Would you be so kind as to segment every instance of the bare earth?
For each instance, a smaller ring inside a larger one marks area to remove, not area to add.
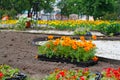
[[[21,33],[17,32],[0,32],[0,64],[6,64],[11,66],[15,68],[18,68],[23,72],[31,76],[32,77],[39,77],[39,79],[37,80],[39,80],[47,75],[51,72],[56,68],[67,69],[82,69],[82,67],[78,67],[78,66],[72,64],[52,62],[47,62],[38,60],[33,57],[38,54],[37,46],[33,46],[32,44],[32,40],[36,38],[47,36],[48,35],[38,34]],[[99,61],[97,65],[89,67],[90,70],[93,71],[100,71],[104,68],[111,67],[116,68],[120,67],[120,64],[116,64],[108,62],[105,62]]]

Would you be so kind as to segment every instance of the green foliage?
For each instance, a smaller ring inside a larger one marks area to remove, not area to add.
[[[82,15],[93,16],[95,20],[97,19],[101,19],[101,17],[103,17],[106,13],[108,14],[115,13],[119,16],[118,14],[120,13],[120,9],[119,5],[120,1],[118,0],[95,0],[97,1],[93,0],[62,0],[56,5],[62,10],[61,14],[67,16],[69,16],[71,14],[77,14],[81,15],[80,14]]]
[[[38,47],[39,54],[44,54],[48,57],[50,58],[56,56],[62,58],[71,59],[71,63],[73,61],[81,62],[79,61],[87,61],[92,59],[95,55],[94,55],[96,51],[95,51],[96,49],[93,43],[92,43],[88,41],[83,42],[85,41],[79,41],[72,39],[68,37],[66,37],[66,38],[62,40],[62,36],[61,39],[52,40],[48,41],[44,44]],[[84,47],[85,46],[87,47]]]
[[[76,28],[76,30],[74,32],[75,35],[85,35],[88,31],[89,33],[90,29],[85,27],[80,27]]]
[[[13,77],[14,75],[19,73],[20,72],[17,68],[15,69],[7,65],[0,65],[0,72],[2,72],[4,74],[3,79],[3,80],[7,78]]]
[[[10,11],[14,10],[15,13],[14,16],[19,13],[21,13],[26,10],[31,11],[29,10],[33,7],[33,3],[37,1],[38,3],[39,1],[38,11],[43,10],[48,11],[49,9],[51,13],[52,9],[51,9],[55,1],[56,0],[17,0],[19,1],[15,0],[6,0],[8,1],[4,0],[0,0],[0,10],[1,10],[3,11],[7,11],[5,10]],[[0,11],[0,18],[3,14],[1,11]],[[4,12],[4,14],[5,14],[9,15],[9,13]]]
[[[119,15],[120,14],[118,14],[114,12],[115,13],[107,13],[103,16],[100,18],[103,20],[109,20],[113,21],[116,20],[120,20]]]
[[[112,23],[108,25],[104,24],[99,25],[100,31],[105,34],[108,35],[112,36],[116,34],[116,33],[120,33],[120,24],[118,23]]]
[[[15,26],[14,25],[14,29],[19,30],[25,30],[26,26],[26,22],[31,20],[31,19],[26,17],[23,17],[19,18],[19,19]]]
[[[94,73],[90,72],[90,70],[86,68],[82,70],[78,69],[79,70],[70,70],[62,69],[64,70],[57,69],[49,75],[47,76],[43,79],[41,80],[96,80],[94,79],[98,76]]]

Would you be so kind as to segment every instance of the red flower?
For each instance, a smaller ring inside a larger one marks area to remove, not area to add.
[[[84,74],[86,73],[90,70],[88,68],[84,68],[83,72],[81,73]]]
[[[82,76],[81,75],[80,80],[85,80],[84,76]]]
[[[59,79],[61,75],[59,74],[57,75],[56,76],[56,80],[60,80]]]
[[[4,76],[2,72],[0,72],[0,79]]]
[[[61,77],[64,77],[65,76],[65,72],[64,71],[60,71],[56,76],[56,78],[57,80]]]
[[[65,76],[65,72],[63,71],[62,70],[59,74],[63,77]]]

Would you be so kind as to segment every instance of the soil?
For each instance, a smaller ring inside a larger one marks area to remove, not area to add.
[[[46,36],[48,35],[40,34],[31,34],[27,33],[13,32],[0,32],[0,64],[6,64],[12,66],[12,67],[20,69],[20,71],[29,75],[31,76],[29,77],[35,78],[39,78],[34,80],[39,80],[47,75],[51,72],[56,68],[65,69],[84,69],[81,67],[77,66],[73,64],[63,63],[59,62],[55,62],[41,61],[37,59],[35,59],[36,54],[37,56],[38,51],[37,46],[32,45],[32,40],[36,38],[48,37]],[[116,68],[120,67],[120,64],[116,63],[112,63],[108,61],[99,61],[98,64],[94,65],[95,66],[90,66],[89,69],[94,72],[95,71],[100,71],[105,68],[110,67]]]

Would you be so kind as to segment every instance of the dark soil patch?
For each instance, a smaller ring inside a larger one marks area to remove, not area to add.
[[[0,64],[6,64],[16,68],[18,68],[23,72],[32,76],[39,76],[41,78],[45,77],[45,75],[47,75],[51,72],[56,68],[60,68],[63,69],[61,68],[70,69],[82,69],[82,67],[79,67],[73,64],[68,63],[54,62],[41,61],[37,59],[34,58],[37,53],[38,53],[37,46],[33,46],[32,44],[32,40],[36,38],[40,38],[47,37],[47,35],[41,34],[30,34],[26,33],[12,32],[0,32]],[[99,61],[97,65],[93,66],[91,66],[88,68],[92,71],[100,71],[104,68],[111,67],[116,68],[120,67],[120,64],[113,63],[107,62]],[[38,80],[40,80],[39,78]]]

